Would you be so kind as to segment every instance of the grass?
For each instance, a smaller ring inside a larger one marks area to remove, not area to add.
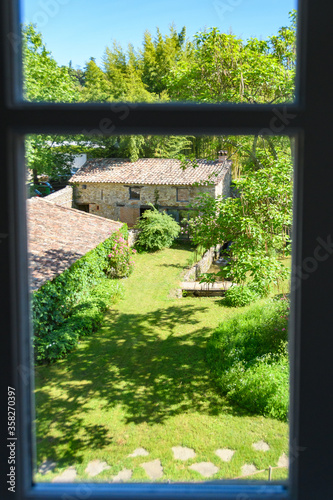
[[[211,461],[220,469],[212,479],[240,477],[242,464],[254,464],[258,470],[276,465],[282,453],[288,454],[288,427],[286,423],[260,416],[252,416],[228,402],[218,391],[212,380],[206,360],[206,345],[218,323],[236,313],[234,309],[223,307],[221,298],[176,298],[175,291],[183,270],[191,254],[189,248],[179,246],[153,254],[137,254],[135,271],[131,277],[124,280],[125,298],[107,312],[102,328],[92,336],[81,341],[77,349],[64,359],[50,366],[36,367],[36,414],[37,466],[47,459],[57,462],[56,469],[44,476],[36,474],[35,481],[50,481],[69,466],[75,466],[79,481],[88,480],[85,470],[89,462],[97,459],[107,462],[111,468],[94,477],[93,481],[109,481],[124,468],[133,470],[132,481],[149,481],[140,464],[159,458],[165,471],[161,481],[200,481],[204,478],[188,467],[194,462]],[[171,447],[180,445],[193,448],[197,454],[195,458],[184,462],[174,459]],[[229,448],[237,451],[227,464],[213,453],[217,448]],[[251,445],[260,440],[266,441],[270,447],[269,452],[255,451]],[[150,454],[146,457],[128,457],[137,447],[144,447]],[[274,470],[274,479],[287,478],[287,469]],[[263,479],[261,474],[251,478]]]

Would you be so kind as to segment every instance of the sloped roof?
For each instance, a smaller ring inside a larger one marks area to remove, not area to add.
[[[171,159],[143,158],[133,163],[126,159],[107,159],[92,159],[87,161],[68,182],[75,183],[105,183],[128,184],[151,185],[172,185],[176,186],[187,185],[208,181],[214,184],[218,184],[224,177],[231,167],[231,161],[226,160],[222,162],[199,159],[195,161],[196,167],[189,166],[185,170],[181,169],[181,160]]]
[[[123,224],[78,210],[64,207],[35,196],[27,201],[29,263],[31,279],[31,291],[36,290],[43,284],[61,273],[90,250],[109,237],[111,233],[120,228]]]

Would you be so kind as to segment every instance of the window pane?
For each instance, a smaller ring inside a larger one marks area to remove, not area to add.
[[[106,102],[119,101],[142,102],[196,101],[200,102],[267,103],[290,102],[294,100],[296,52],[295,41],[297,0],[284,0],[267,2],[263,0],[215,0],[209,4],[195,0],[152,2],[119,2],[101,1],[93,3],[87,0],[44,0],[22,0],[25,71],[25,86],[24,95],[27,100],[78,102]]]
[[[284,480],[288,478],[288,300],[290,268],[293,140],[287,137],[238,136],[214,137],[76,137],[28,136],[27,141],[27,196],[32,303],[34,331],[37,464],[34,478],[36,482],[109,482],[200,481],[235,478]],[[140,199],[130,199],[128,189],[140,186]],[[187,190],[188,203],[178,199],[180,190]]]

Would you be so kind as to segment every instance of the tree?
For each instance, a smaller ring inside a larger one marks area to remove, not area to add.
[[[186,29],[184,26],[178,35],[173,25],[171,26],[168,34],[163,36],[158,27],[154,41],[151,34],[147,29],[144,35],[143,48],[140,54],[140,62],[142,69],[142,80],[150,92],[160,95],[166,90],[166,84],[165,79],[171,69],[174,68],[181,53],[186,45]]]
[[[277,35],[264,40],[254,38],[244,41],[231,34],[222,33],[216,28],[196,34],[193,45],[182,51],[174,66],[169,71],[164,79],[169,97],[174,100],[204,102],[263,103],[293,102],[295,89],[296,35],[296,12],[292,11],[290,15],[291,22],[289,27],[284,27],[279,30]],[[257,153],[257,149],[270,151],[277,159],[277,150],[292,146],[284,137],[273,138],[267,135],[248,137],[214,138],[212,143],[218,143],[236,159],[239,168],[245,163],[257,169],[262,167]],[[207,154],[216,154],[218,149],[206,145],[209,140],[203,138],[195,140],[194,148],[196,157]],[[203,152],[200,146],[204,146]]]
[[[219,243],[232,241],[231,249],[232,256],[226,269],[226,276],[240,284],[244,284],[248,279],[253,289],[263,295],[268,292],[270,285],[274,284],[278,285],[287,276],[286,269],[278,258],[289,253],[289,247],[292,219],[292,163],[289,156],[280,153],[278,159],[262,160],[264,164],[262,168],[248,171],[245,175],[235,181],[235,186],[239,194],[237,197],[224,199],[220,197],[216,199],[206,194],[201,195],[194,206],[201,214],[189,223],[194,242],[208,248]]]
[[[49,51],[47,51],[42,39],[42,35],[36,31],[35,27],[31,24],[23,28],[23,61],[24,83],[24,98],[29,101],[52,102],[73,102],[78,100],[79,94],[78,87],[71,76],[67,67],[59,67]],[[73,156],[70,148],[59,150],[58,148],[54,149],[55,144],[70,142],[70,138],[65,136],[30,135],[26,141],[26,151],[27,165],[33,172],[34,183],[38,183],[38,174],[47,174],[47,175],[68,173]]]
[[[81,91],[80,96],[81,100],[85,102],[95,102],[93,101],[101,102],[110,101],[114,98],[111,91],[111,84],[108,80],[106,74],[100,69],[96,63],[94,58],[91,58],[87,64],[84,71],[84,85]]]

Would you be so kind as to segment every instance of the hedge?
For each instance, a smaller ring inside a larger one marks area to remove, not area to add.
[[[111,280],[107,278],[105,273],[109,262],[108,256],[112,250],[117,233],[113,233],[110,237],[85,255],[57,277],[46,283],[38,290],[32,294],[32,315],[34,334],[35,357],[37,362],[52,361],[61,357],[71,348],[76,345],[79,337],[95,330],[102,318],[102,313],[109,304],[112,297],[119,296],[121,287],[119,283],[111,284]],[[120,230],[126,240],[128,237],[128,230],[125,224]],[[101,296],[100,291],[104,293],[106,297]],[[59,347],[46,347],[51,345]]]

